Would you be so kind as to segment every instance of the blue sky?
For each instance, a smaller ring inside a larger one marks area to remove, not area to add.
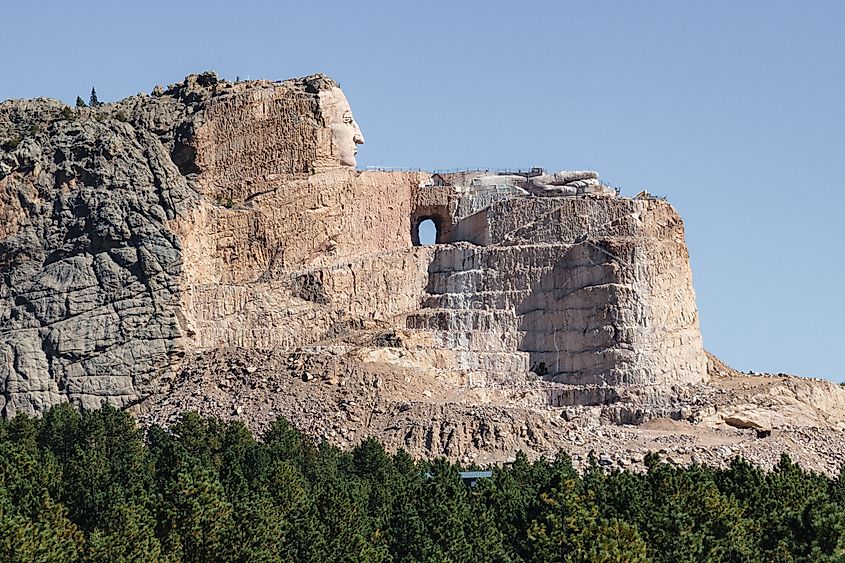
[[[359,150],[359,164],[432,168],[544,166],[549,169],[594,169],[629,196],[643,189],[667,197],[685,219],[705,347],[739,370],[780,371],[845,381],[841,352],[845,338],[845,293],[842,289],[845,200],[845,2],[718,1],[580,2],[291,2],[147,1],[140,3],[28,1],[4,5],[0,68],[0,98],[47,96],[71,102],[95,85],[103,102],[178,81],[186,74],[212,68],[225,77],[280,79],[324,71],[342,84],[368,142]]]

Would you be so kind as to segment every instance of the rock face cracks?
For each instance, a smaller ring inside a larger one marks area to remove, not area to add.
[[[98,107],[72,109],[48,99],[7,101],[0,104],[0,386],[2,414],[37,413],[62,400],[92,408],[105,401],[122,406],[153,403],[192,370],[189,363],[206,351],[237,348],[318,358],[328,349],[333,359],[314,364],[358,366],[333,370],[334,385],[350,377],[377,378],[352,358],[377,358],[380,371],[440,378],[456,388],[525,388],[526,401],[554,406],[617,401],[626,388],[647,388],[657,395],[664,387],[707,380],[682,221],[665,201],[620,199],[591,172],[502,174],[469,171],[452,175],[354,170],[355,150],[364,138],[338,85],[323,75],[285,81],[226,82],[207,72],[165,89]],[[423,217],[434,217],[440,230],[437,246],[420,247],[416,229]],[[351,354],[338,364],[336,355]]]
[[[71,399],[85,406],[97,406],[101,398],[123,405],[161,389],[180,352],[177,312],[182,264],[180,241],[167,224],[188,207],[196,195],[176,167],[165,144],[152,131],[92,110],[79,116],[50,101],[6,102],[0,106],[0,119],[5,135],[22,135],[17,147],[3,155],[4,172],[0,178],[0,197],[8,231],[0,241],[0,260],[3,282],[0,288],[0,373],[4,413],[37,412],[61,400]]]

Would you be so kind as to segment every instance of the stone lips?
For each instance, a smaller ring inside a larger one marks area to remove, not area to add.
[[[599,409],[601,420],[635,424],[664,416],[751,427],[786,423],[768,407],[749,409],[762,395],[710,412],[691,390],[710,384],[700,333],[682,221],[668,203],[650,198],[621,199],[591,171],[434,174],[354,170],[355,149],[364,139],[340,87],[322,74],[288,81],[224,82],[209,73],[187,77],[182,83],[100,107],[73,110],[48,99],[0,103],[0,387],[4,415],[39,412],[62,400],[90,409],[105,401],[134,410],[147,421],[168,422],[175,403],[211,414],[241,416],[259,427],[274,413],[287,415],[318,435],[341,403],[354,432],[327,437],[346,446],[368,433],[423,455],[463,455],[487,449],[499,456],[518,446],[540,452],[561,440],[562,424],[584,419],[574,408]],[[243,389],[209,366],[251,352],[268,364],[253,367]],[[832,397],[823,424],[836,424],[840,390],[807,385],[794,393]],[[439,245],[418,247],[418,225],[428,217],[437,223]],[[182,392],[215,382],[212,404],[180,399]],[[420,424],[426,413],[444,417],[436,440]],[[530,423],[489,424],[490,417]],[[371,414],[349,406],[356,396]]]

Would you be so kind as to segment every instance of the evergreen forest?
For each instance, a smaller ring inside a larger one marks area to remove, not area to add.
[[[111,407],[81,412],[62,404],[38,419],[21,415],[0,422],[0,561],[115,561],[454,562],[661,561],[845,561],[845,483],[841,474],[837,479],[803,470],[784,456],[772,471],[764,471],[738,458],[726,469],[697,466],[681,468],[661,463],[655,454],[646,458],[647,472],[607,471],[594,462],[584,474],[577,473],[566,455],[530,463],[524,455],[470,487],[458,475],[464,468],[442,459],[418,462],[402,451],[390,455],[376,440],[366,440],[349,453],[311,439],[281,417],[257,440],[243,424],[186,414],[169,428],[140,429],[128,414]]]

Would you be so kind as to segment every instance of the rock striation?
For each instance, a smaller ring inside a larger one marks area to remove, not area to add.
[[[518,446],[538,453],[561,443],[564,425],[594,415],[611,424],[640,424],[667,416],[749,429],[784,420],[758,411],[754,423],[744,422],[741,404],[722,417],[690,407],[691,389],[712,384],[701,337],[682,220],[667,202],[646,196],[623,198],[591,171],[467,171],[449,174],[356,170],[356,152],[365,139],[342,90],[324,74],[283,81],[225,82],[206,72],[172,86],[97,107],[72,109],[48,98],[0,103],[0,405],[3,415],[36,414],[62,400],[90,409],[104,401],[131,409],[146,421],[167,422],[181,407],[242,418],[257,426],[282,413],[319,435],[348,446],[368,434],[424,455],[466,456],[483,450],[502,457]],[[436,224],[438,245],[420,246],[419,225],[428,218]],[[319,425],[342,417],[344,432]],[[264,365],[238,365],[246,353]]]

